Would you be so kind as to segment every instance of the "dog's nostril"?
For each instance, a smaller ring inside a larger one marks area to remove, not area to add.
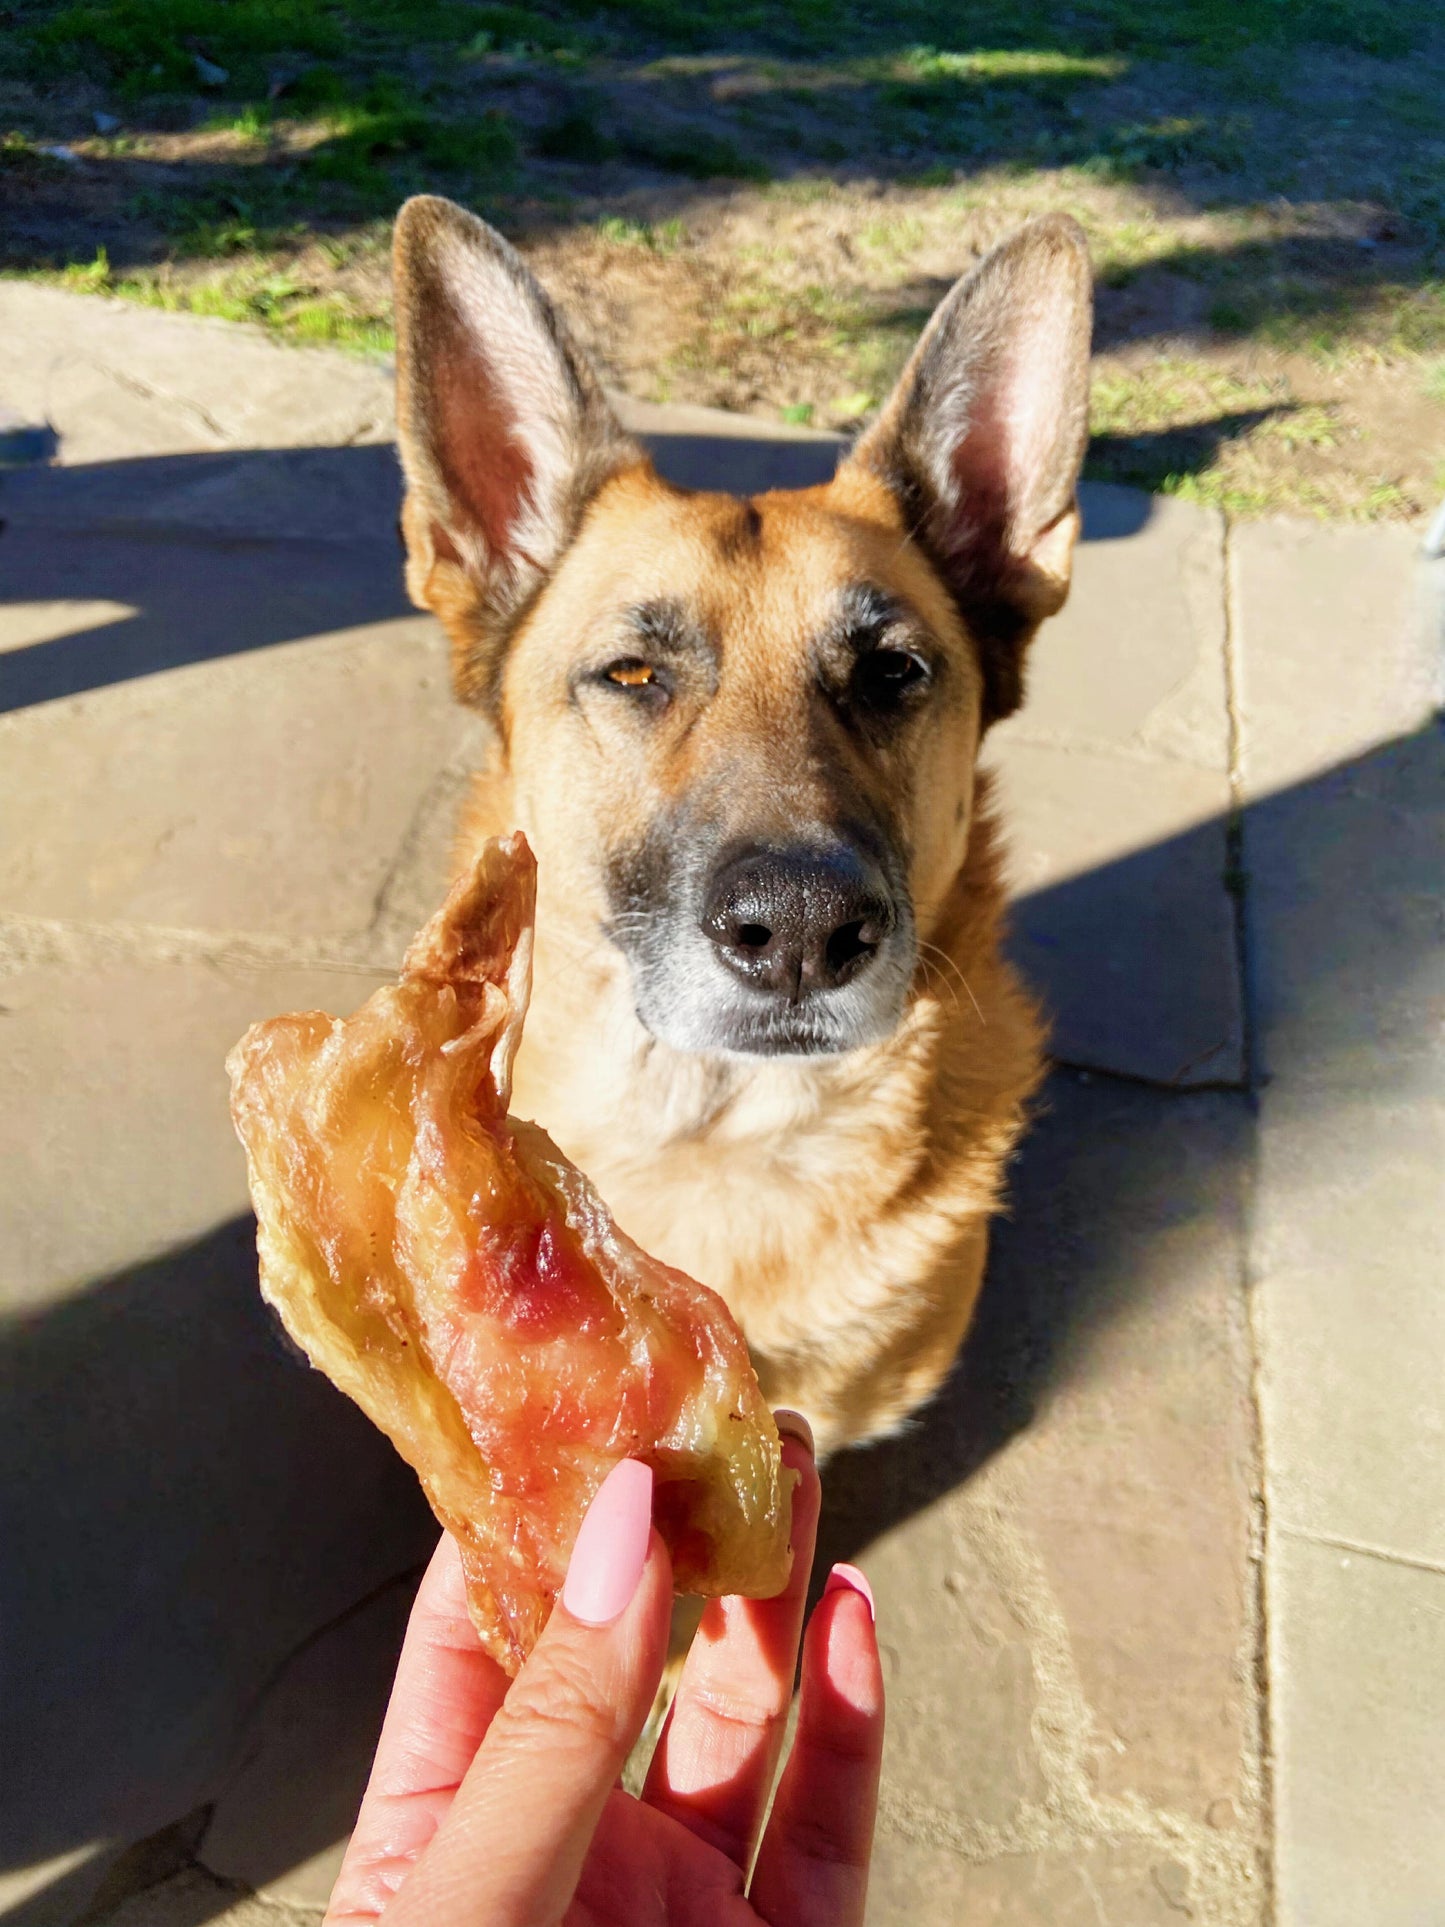
[[[761,950],[766,948],[772,937],[772,931],[764,924],[753,922],[739,925],[734,933],[735,943],[748,950]]]
[[[833,932],[826,943],[826,958],[829,971],[836,979],[858,959],[876,950],[882,939],[882,931],[873,919],[862,919],[845,924]]]

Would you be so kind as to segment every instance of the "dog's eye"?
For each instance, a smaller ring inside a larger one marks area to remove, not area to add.
[[[859,658],[853,671],[852,690],[855,699],[873,708],[884,709],[894,708],[924,687],[930,679],[930,668],[920,656],[901,648],[881,647],[871,650]]]
[[[652,666],[638,659],[625,659],[609,665],[603,673],[606,680],[617,686],[630,689],[656,687],[658,679]]]

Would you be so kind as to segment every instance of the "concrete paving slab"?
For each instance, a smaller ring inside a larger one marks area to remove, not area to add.
[[[188,964],[135,958],[112,959],[72,938],[69,958],[0,973],[7,1099],[0,1111],[0,1213],[6,1226],[0,1311],[10,1315],[54,1304],[90,1280],[206,1233],[246,1210],[245,1174],[229,1121],[224,1055],[250,1022],[281,1010],[322,1006],[344,1014],[383,979],[368,973],[288,967],[245,968],[216,956]]]
[[[829,433],[757,421],[691,405],[652,405],[615,392],[608,396],[622,424],[646,444],[660,473],[678,486],[750,494],[772,489],[814,486],[829,481],[846,446],[844,439]]]
[[[198,1868],[190,1868],[127,1898],[88,1919],[84,1927],[319,1927],[320,1910],[285,1907],[238,1891]]]
[[[1270,1568],[1271,1638],[1279,1920],[1312,1927],[1435,1927],[1445,1893],[1445,1722],[1442,1718],[1442,1629],[1445,1625],[1445,1574],[1277,1534]],[[1427,1503],[1438,1502],[1438,1475]]]
[[[1037,744],[1116,751],[1133,758],[1176,760],[1225,775],[1230,767],[1230,726],[1225,671],[1224,527],[1218,512],[1172,498],[1150,498],[1136,489],[1093,483],[1081,489],[1084,536],[1076,551],[1073,588],[1062,612],[1043,626],[1030,653],[1026,705],[994,731],[994,745]]]
[[[323,543],[207,539],[185,529],[178,540],[132,521],[124,528],[69,523],[63,503],[45,526],[16,515],[5,535],[4,605],[0,607],[0,711],[9,712],[199,661],[214,661],[288,641],[409,616],[430,632],[431,625],[412,611],[397,580],[395,545],[334,547]],[[88,470],[66,499],[70,506],[83,506],[90,494]],[[86,604],[106,604],[89,628],[82,619]],[[41,618],[49,610],[55,627],[47,634]]]
[[[208,1820],[209,1808],[202,1807],[137,1842],[119,1842],[79,1850],[78,1863],[68,1872],[57,1863],[19,1875],[0,1876],[0,1904],[7,1927],[57,1927],[57,1923],[77,1923],[77,1927],[89,1927],[140,1892],[161,1888],[176,1875],[188,1873],[194,1865],[194,1848]],[[24,1899],[19,1896],[18,1882],[31,1883]],[[224,1906],[234,1897],[228,1894],[220,1898]]]
[[[0,717],[0,898],[10,911],[37,917],[319,935],[363,934],[375,921],[379,900],[431,791],[481,756],[481,725],[450,700],[444,643],[431,622],[414,616],[265,647],[144,676]],[[237,589],[251,635],[295,634],[302,623],[303,581],[292,579],[278,597],[268,579]],[[156,558],[157,600],[182,603],[187,589],[217,591],[224,574],[190,548]],[[145,566],[145,552],[117,556],[107,541],[113,582]],[[446,844],[434,851],[429,883],[438,895],[446,882]],[[226,646],[213,632],[199,646]]]
[[[8,1231],[0,1358],[3,1539],[27,1554],[4,1565],[6,1747],[0,1761],[0,1867],[37,1867],[96,1842],[137,1840],[214,1796],[259,1697],[302,1641],[425,1557],[436,1532],[411,1475],[357,1411],[295,1357],[259,1301],[243,1167],[229,1130],[221,1056],[249,1019],[283,1008],[348,1008],[375,980],[354,974],[295,970],[238,971],[220,962],[107,966],[94,961],[19,972],[0,983],[9,1067],[0,1207]]]
[[[1295,1091],[1344,1090],[1441,1093],[1441,1017],[1445,1007],[1445,930],[1440,887],[1445,874],[1445,731],[1436,719],[1416,714],[1410,731],[1250,806],[1244,825],[1244,858],[1250,880],[1248,917],[1253,949],[1261,1062],[1266,1075]]]
[[[1271,1518],[1280,1530],[1363,1546],[1405,1560],[1445,1566],[1445,1370],[1445,1235],[1441,1221],[1442,1174],[1445,1170],[1445,1101],[1315,1092],[1271,1095],[1263,1120],[1254,1260],[1257,1275],[1263,1394],[1271,1449]],[[1445,1725],[1445,1658],[1421,1689],[1433,1697]]]
[[[171,314],[30,284],[0,282],[0,333],[7,343],[2,400],[15,412],[53,427],[59,438],[58,460],[66,466],[148,455],[237,446],[347,445],[392,439],[392,379],[388,366],[359,357],[299,351],[254,330],[194,316]]]
[[[1057,1057],[1177,1086],[1241,1082],[1244,1050],[1235,911],[1227,886],[1232,739],[1227,682],[1223,526],[1215,512],[1106,485],[1084,486],[1084,540],[1077,551],[1074,589],[1062,613],[1044,626],[1033,647],[1025,707],[989,734],[983,762],[998,772],[1015,897],[1016,955],[1050,1010]]]
[[[1434,1920],[1445,1885],[1441,1808],[1445,1683],[1438,1629],[1445,1602],[1445,1548],[1439,1501],[1445,1438],[1445,1329],[1438,1291],[1445,1266],[1439,1175],[1445,1160],[1445,963],[1445,740],[1434,718],[1445,571],[1420,564],[1400,531],[1275,527],[1239,531],[1233,546],[1248,802],[1242,833],[1259,1056],[1264,1069],[1253,1229],[1249,1245],[1268,1474],[1268,1599],[1281,1927],[1326,1927],[1366,1919],[1386,1927]]]
[[[894,1927],[917,1921],[967,1923],[967,1927],[1044,1927],[1044,1923],[1088,1927],[1097,1922],[1113,1927],[1178,1927],[1191,1919],[1215,1922],[1231,1918],[1216,1911],[1202,1913],[1187,1867],[1162,1848],[1098,1841],[1072,1854],[1026,1853],[984,1866],[962,1866],[955,1856],[884,1830],[879,1837],[870,1885],[868,1920],[877,1927]]]
[[[997,752],[986,743],[984,763],[995,771],[1013,892],[1011,949],[1052,1019],[1052,1049],[1059,1059],[1172,1085],[1239,1083],[1243,1075],[1243,1024],[1234,905],[1226,886],[1229,785],[1226,774],[1175,761],[1152,763],[1084,747],[1047,746],[1014,740]]]
[[[1275,520],[1237,525],[1230,538],[1230,596],[1238,659],[1242,779],[1250,798],[1308,779],[1415,728],[1445,696],[1445,637],[1440,620],[1445,562],[1423,560],[1417,531],[1392,525],[1357,526]]]
[[[121,1851],[120,1846],[87,1841],[71,1850],[22,1867],[0,1870],[0,1918],[7,1927],[66,1927],[83,1915]]]
[[[373,598],[389,593],[389,598],[364,609],[363,620],[409,608],[401,584],[401,546],[398,525],[402,488],[395,448],[387,444],[332,447],[267,447],[115,459],[83,465],[18,468],[0,476],[8,534],[25,538],[7,544],[7,571],[27,563],[33,530],[57,537],[106,534],[130,536],[155,546],[158,537],[178,534],[211,539],[223,555],[256,543],[340,544],[357,552],[347,564],[322,564],[317,591],[328,593],[324,570],[345,566]],[[83,552],[76,549],[71,566],[85,566]]]
[[[215,1795],[250,1738],[252,1710],[290,1654],[369,1590],[420,1564],[436,1535],[411,1478],[362,1418],[282,1350],[257,1308],[249,1224],[97,1285],[61,1313],[4,1334],[7,1464],[29,1490],[5,1495],[7,1543],[26,1545],[24,1570],[7,1569],[7,1752],[0,1850],[8,1867],[41,1867],[77,1845],[142,1838]],[[304,1790],[318,1816],[326,1808],[320,1782]],[[31,1905],[29,1920],[71,1919]]]
[[[289,1663],[258,1706],[239,1763],[218,1795],[212,1820],[197,1845],[197,1856],[207,1871],[260,1892],[264,1899],[290,1907],[325,1910],[366,1784],[415,1590],[411,1577],[384,1588],[308,1644]],[[296,1789],[307,1788],[307,1798],[298,1802]]]
[[[1445,1526],[1437,1499],[1445,1450],[1445,1311],[1439,1290],[1445,1262],[1439,1174],[1445,1169],[1445,932],[1440,888],[1445,872],[1445,734],[1428,722],[1417,731],[1252,807],[1245,824],[1263,1059],[1270,1078],[1261,1109],[1260,1176],[1254,1248],[1264,1403],[1271,1437],[1272,1514],[1282,1528],[1371,1546],[1404,1558],[1445,1563]]]

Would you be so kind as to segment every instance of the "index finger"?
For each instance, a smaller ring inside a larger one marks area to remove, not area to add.
[[[507,1688],[507,1677],[481,1647],[467,1611],[461,1562],[454,1539],[444,1533],[422,1580],[410,1618],[393,1689],[361,1809],[325,1917],[324,1927],[355,1927],[378,1918],[434,1834],[474,1758]]]
[[[563,1594],[505,1700],[431,1847],[397,1896],[387,1927],[437,1927],[437,1923],[534,1923],[560,1921],[574,1892],[599,1818],[650,1706],[665,1660],[672,1593],[670,1563],[661,1538],[652,1530],[644,1565],[631,1599],[618,1616],[603,1625],[577,1616]]]

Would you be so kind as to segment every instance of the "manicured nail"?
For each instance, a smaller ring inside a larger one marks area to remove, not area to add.
[[[621,1614],[635,1594],[646,1561],[650,1539],[653,1474],[649,1465],[626,1459],[613,1468],[595,1494],[585,1514],[572,1552],[562,1596],[571,1616],[590,1626],[607,1626]]]
[[[830,1570],[823,1592],[824,1598],[839,1590],[850,1590],[860,1595],[867,1605],[871,1619],[876,1622],[875,1602],[869,1583],[861,1570],[852,1564],[837,1563]]]
[[[777,1408],[773,1414],[776,1426],[781,1436],[794,1438],[804,1445],[812,1456],[816,1456],[813,1434],[808,1421],[803,1415],[789,1408]]]

